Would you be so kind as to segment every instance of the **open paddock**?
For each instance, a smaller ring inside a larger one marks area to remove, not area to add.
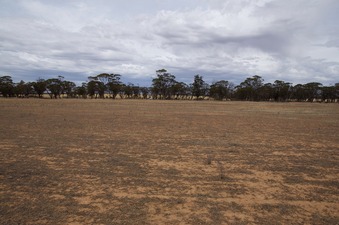
[[[0,224],[194,224],[339,224],[339,104],[190,101],[58,99],[0,99]]]

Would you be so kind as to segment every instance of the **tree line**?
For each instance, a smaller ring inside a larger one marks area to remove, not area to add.
[[[17,97],[21,98],[34,97],[42,98],[44,94],[48,94],[50,98],[59,98],[63,97],[72,98],[107,98],[116,99],[118,95],[119,98],[136,99],[191,99],[200,100],[204,99],[225,100],[260,101],[277,101],[281,102],[290,101],[314,101],[337,102],[339,98],[339,82],[331,86],[325,86],[317,82],[293,85],[291,83],[277,80],[273,83],[265,83],[262,77],[257,75],[247,78],[237,86],[226,80],[221,80],[209,84],[204,81],[203,76],[195,75],[191,84],[177,81],[175,75],[171,74],[166,69],[156,70],[156,76],[152,81],[151,87],[142,87],[129,83],[126,84],[120,81],[121,75],[104,73],[94,76],[90,76],[87,81],[78,86],[74,82],[66,80],[63,76],[47,79],[40,78],[33,82],[26,82],[22,80],[18,83],[14,83],[11,76],[0,76],[0,96],[5,97]]]

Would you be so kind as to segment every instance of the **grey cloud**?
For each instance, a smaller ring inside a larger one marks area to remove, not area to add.
[[[308,5],[308,1],[210,1],[206,0],[192,1],[165,1],[147,0],[142,3],[136,2],[129,8],[126,1],[114,1],[100,0],[94,1],[57,1],[53,2],[39,1],[5,1],[6,7],[0,9],[0,74],[9,73],[18,77],[36,78],[39,70],[46,74],[68,74],[72,79],[78,76],[77,80],[86,80],[87,76],[102,72],[118,72],[127,78],[143,81],[150,79],[156,69],[164,67],[174,72],[179,80],[187,81],[192,79],[193,75],[199,73],[207,80],[227,79],[237,83],[249,76],[256,74],[262,75],[267,81],[284,78],[293,83],[315,79],[327,83],[337,82],[339,56],[333,52],[339,46],[337,37],[339,29],[337,23],[331,22],[338,17],[333,9],[338,8],[336,1],[327,0],[323,1],[316,0]]]
[[[327,41],[325,44],[326,47],[332,47],[339,48],[339,39],[332,39],[334,40]]]

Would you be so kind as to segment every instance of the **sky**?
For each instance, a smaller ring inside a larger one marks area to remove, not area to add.
[[[33,81],[39,78],[54,78],[60,75],[79,84],[87,81],[87,77],[105,73],[122,74],[122,81],[142,85],[150,85],[156,70],[164,68],[174,75],[178,81],[192,83],[194,75],[199,74],[209,84],[223,79],[238,84],[248,77],[259,75],[267,82],[281,80],[295,84],[311,82],[319,82],[325,85],[332,85],[339,82],[339,0],[333,0],[57,0],[0,0],[0,76],[9,75],[16,81]]]

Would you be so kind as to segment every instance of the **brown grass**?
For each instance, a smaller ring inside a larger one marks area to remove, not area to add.
[[[280,103],[218,102],[198,101],[102,100],[80,100],[0,99],[0,224],[339,224],[339,104]],[[211,163],[206,163],[206,157],[210,157]]]

